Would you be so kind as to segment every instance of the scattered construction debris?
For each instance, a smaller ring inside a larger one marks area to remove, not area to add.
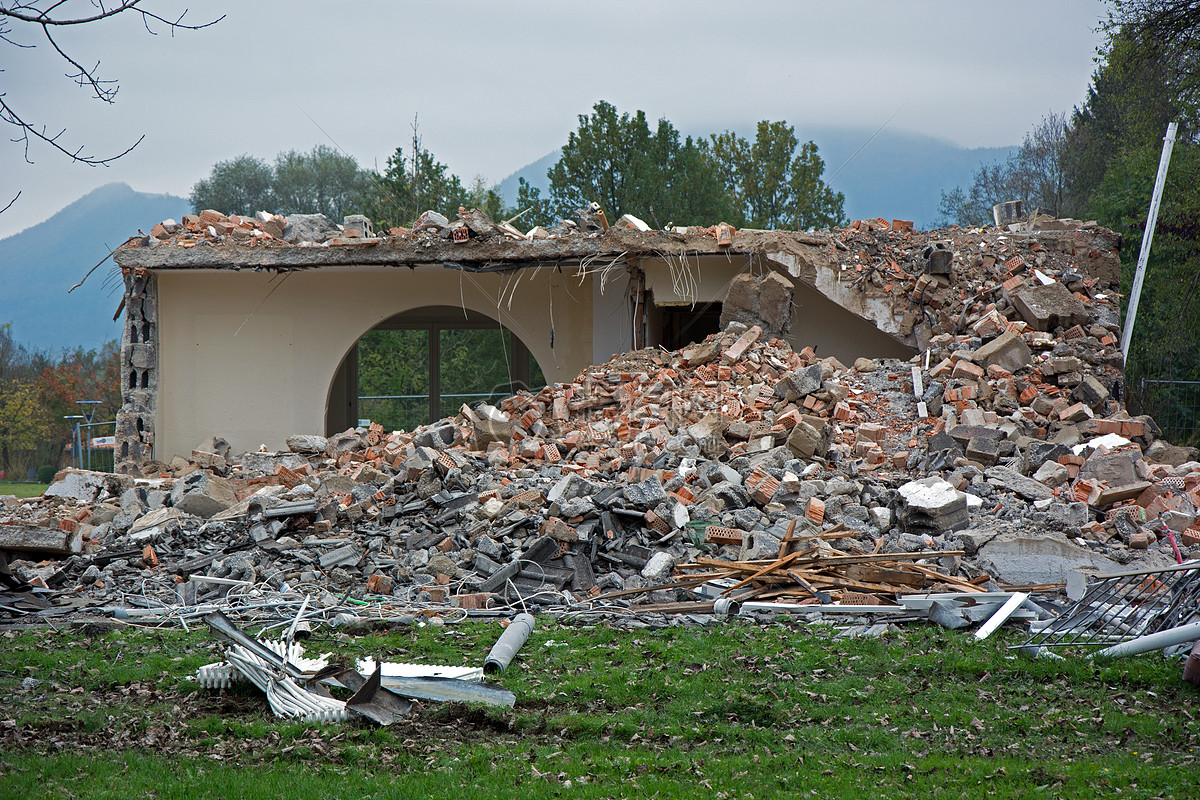
[[[674,615],[703,624],[729,614],[804,613],[860,625],[873,614],[960,627],[982,624],[981,638],[1006,620],[1041,621],[1031,647],[1054,647],[1058,633],[1083,631],[1086,618],[1102,619],[1097,644],[1117,618],[1125,639],[1187,624],[1122,588],[1115,611],[1075,610],[1056,617],[1035,595],[1067,585],[1078,574],[1111,574],[1136,565],[1138,581],[1175,587],[1173,564],[1200,556],[1200,453],[1162,441],[1152,418],[1129,415],[1122,404],[1115,238],[1096,226],[1043,219],[984,229],[918,234],[898,221],[868,220],[801,245],[826,248],[845,262],[829,292],[904,299],[910,310],[884,322],[921,345],[910,361],[859,358],[851,366],[780,339],[789,327],[752,300],[776,291],[771,277],[748,277],[723,331],[676,351],[640,349],[583,370],[574,380],[473,408],[406,433],[371,425],[328,436],[292,435],[283,451],[235,453],[217,436],[167,463],[147,462],[141,476],[64,471],[41,499],[4,498],[0,511],[0,548],[13,555],[10,592],[0,599],[0,613],[12,621],[88,612],[183,622],[220,611],[247,619],[286,619],[311,600],[313,620],[341,624],[534,611],[571,615]],[[147,236],[142,247],[341,245],[381,243],[369,225],[274,218],[225,218],[207,213]],[[626,218],[611,228],[598,216],[526,236],[465,209],[456,222],[425,214],[412,231],[390,231],[396,240],[479,243],[653,234]],[[802,279],[819,282],[791,243],[720,226],[670,235],[712,239],[713,250],[753,239]]]
[[[219,610],[204,618],[213,634],[226,644],[225,661],[200,667],[196,679],[203,688],[226,688],[239,679],[248,681],[264,692],[275,715],[310,722],[340,722],[358,715],[387,726],[412,710],[409,698],[446,702],[475,702],[512,708],[516,697],[508,690],[482,683],[483,669],[379,663],[364,659],[352,668],[331,665],[329,653],[317,659],[305,658],[302,646],[292,641],[295,625],[283,639],[277,641],[253,639],[243,632]],[[345,701],[332,697],[326,686],[338,687],[353,692]],[[295,622],[304,617],[303,606]]]
[[[1175,653],[1181,655],[1190,649],[1190,643],[1200,638],[1200,561],[1192,561],[1157,569],[1132,570],[1090,578],[1079,574],[1075,585],[1068,585],[1068,594],[1076,596],[1074,604],[1043,624],[1034,626],[1032,635],[1020,648],[1033,652],[1041,648],[1063,648],[1078,647],[1103,656],[1127,655],[1189,644]]]

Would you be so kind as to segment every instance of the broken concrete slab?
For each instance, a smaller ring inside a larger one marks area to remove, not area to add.
[[[1138,481],[1138,477],[1135,467],[1135,454],[1128,450],[1119,450],[1111,452],[1093,452],[1079,469],[1079,477],[1085,479],[1092,479],[1113,486],[1132,484]]]
[[[58,529],[32,528],[0,524],[0,551],[31,552],[58,555],[73,555],[81,553],[83,548],[83,535],[80,527],[72,526],[70,530]]]
[[[991,564],[990,572],[999,580],[1010,585],[1041,585],[1065,583],[1070,572],[1078,569],[1095,570],[1107,573],[1121,570],[1121,564],[1072,543],[1062,533],[1044,532],[1034,536],[1006,533],[998,536],[980,548],[979,555]]]
[[[83,503],[90,503],[95,502],[100,493],[105,489],[106,477],[99,473],[69,470],[52,483],[42,495],[46,497],[57,497],[74,500]]]
[[[1012,297],[1012,302],[1025,321],[1035,330],[1051,332],[1058,328],[1066,328],[1074,325],[1087,323],[1090,318],[1084,305],[1061,283],[1056,281],[1045,285],[1027,286],[1016,292]]]
[[[935,476],[905,483],[896,491],[900,500],[899,522],[906,531],[916,534],[941,535],[946,532],[966,527],[970,522],[966,495],[956,489],[948,482]]]
[[[777,272],[767,271],[765,275],[742,274],[732,280],[722,304],[720,323],[723,330],[732,322],[739,322],[747,327],[760,326],[765,336],[780,336],[790,331],[792,320],[792,302],[795,289],[791,282]]]
[[[234,505],[238,500],[231,485],[224,479],[202,470],[198,470],[177,481],[171,493],[171,504],[178,512],[208,518]]]
[[[1022,337],[1014,331],[1006,331],[977,349],[974,354],[976,362],[986,367],[996,366],[1007,371],[1015,373],[1029,366],[1032,362],[1032,353]]]

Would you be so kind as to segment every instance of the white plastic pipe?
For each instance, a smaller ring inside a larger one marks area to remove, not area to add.
[[[1129,641],[1114,645],[1099,651],[1096,655],[1103,657],[1116,657],[1136,655],[1193,641],[1200,640],[1200,621],[1136,638]]]
[[[526,612],[517,615],[503,633],[487,655],[484,664],[484,672],[489,675],[501,673],[505,671],[512,660],[528,638],[535,625],[535,618]]]

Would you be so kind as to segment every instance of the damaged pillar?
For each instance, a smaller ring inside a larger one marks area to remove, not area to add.
[[[116,415],[115,469],[118,474],[141,475],[141,466],[153,457],[154,427],[158,380],[157,344],[158,340],[157,299],[157,283],[155,277],[145,271],[122,269],[126,288],[124,300],[125,311],[120,358],[120,373],[122,404]]]

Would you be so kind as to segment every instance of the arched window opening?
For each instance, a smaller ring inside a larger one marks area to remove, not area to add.
[[[328,433],[377,422],[389,430],[408,430],[453,414],[464,404],[472,407],[482,402],[495,403],[518,390],[544,387],[545,378],[537,362],[517,336],[487,316],[455,307],[430,307],[406,312],[391,318],[364,334],[344,359],[331,388],[327,423]]]

